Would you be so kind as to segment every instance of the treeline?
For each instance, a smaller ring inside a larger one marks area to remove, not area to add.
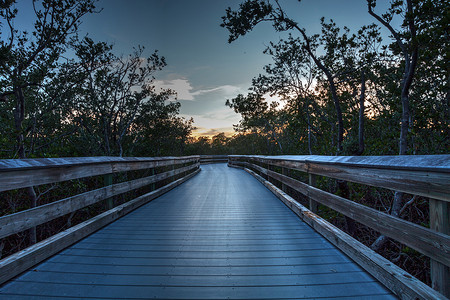
[[[297,22],[289,18],[278,1],[245,0],[237,10],[227,9],[221,25],[230,32],[229,43],[251,31],[260,22],[271,22],[276,31],[289,31],[289,38],[270,43],[265,52],[274,62],[264,67],[264,72],[254,78],[249,93],[227,100],[226,105],[242,116],[241,122],[235,126],[236,133],[232,138],[219,134],[212,138],[192,137],[193,121],[179,117],[180,104],[171,100],[176,91],[156,89],[152,79],[167,64],[157,51],[147,56],[143,47],[138,46],[128,55],[122,57],[115,55],[113,47],[104,42],[78,37],[77,30],[85,14],[97,13],[94,0],[74,0],[54,1],[44,0],[35,2],[34,26],[27,32],[15,27],[15,17],[21,13],[15,9],[14,1],[0,1],[0,132],[0,158],[66,156],[152,156],[198,154],[299,154],[344,155],[421,154],[447,153],[449,132],[448,25],[449,6],[443,1],[419,0],[393,1],[387,12],[378,12],[375,1],[367,1],[368,18],[376,23],[366,25],[354,33],[330,20],[321,19],[322,29],[321,34],[311,34]],[[267,103],[267,95],[277,95],[282,103]],[[399,29],[391,25],[392,19],[400,19],[404,22]],[[391,39],[381,37],[380,26],[391,33]]]
[[[97,13],[94,0],[68,0],[58,1],[44,0],[40,1],[29,1],[29,10],[34,12],[34,20],[30,20],[30,28],[17,28],[15,19],[22,12],[15,9],[15,1],[0,1],[0,22],[1,30],[0,53],[0,158],[8,158],[82,156],[155,156],[184,154],[184,148],[193,128],[192,121],[178,117],[180,104],[171,100],[176,92],[171,90],[158,90],[153,84],[155,73],[166,66],[165,59],[156,51],[148,56],[142,47],[136,46],[130,54],[122,57],[114,54],[112,45],[86,37],[80,38],[77,32],[83,18],[86,14]]]
[[[289,31],[289,37],[271,43],[264,52],[274,60],[271,64],[264,66],[264,72],[254,78],[248,94],[230,99],[225,103],[243,118],[236,128],[238,135],[226,141],[227,153],[254,154],[380,155],[449,153],[449,68],[448,25],[449,7],[446,1],[419,0],[393,1],[386,12],[378,11],[375,0],[367,1],[367,14],[368,24],[354,33],[331,20],[321,19],[322,30],[320,34],[311,34],[298,22],[288,17],[290,11],[283,11],[282,2],[263,0],[246,0],[236,10],[228,9],[221,25],[229,31],[229,42],[233,42],[263,22],[270,22],[276,31]],[[268,95],[275,95],[282,99],[282,103],[269,103],[264,99]],[[391,20],[402,20],[401,28],[394,28]],[[385,39],[381,34],[382,27],[392,35]]]

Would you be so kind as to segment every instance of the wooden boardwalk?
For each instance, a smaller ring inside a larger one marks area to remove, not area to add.
[[[123,299],[316,299],[320,298],[371,299],[394,299],[390,292],[302,221],[268,190],[254,178],[242,170],[229,168],[224,164],[202,165],[202,171],[196,176],[180,186],[77,243],[0,288],[0,299]]]

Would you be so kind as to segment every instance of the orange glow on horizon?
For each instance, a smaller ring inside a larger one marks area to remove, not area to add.
[[[226,137],[231,137],[235,134],[236,134],[233,130],[229,131],[216,129],[212,128],[199,128],[194,130],[193,130],[191,134],[191,137],[197,138],[200,137],[207,137],[211,139],[214,136],[221,133],[224,133]]]

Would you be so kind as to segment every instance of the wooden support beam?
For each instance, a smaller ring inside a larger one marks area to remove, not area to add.
[[[284,167],[282,167],[281,170],[282,170],[282,174],[284,175],[288,175],[288,170],[290,170]],[[282,188],[283,192],[286,192],[287,191],[287,187],[285,183],[283,181],[282,183]]]
[[[105,175],[104,176],[104,184],[105,186],[109,186],[113,184],[113,174],[107,174]],[[112,209],[114,206],[113,201],[113,197],[110,197],[106,199],[106,210]]]
[[[151,176],[155,175],[155,168],[151,168],[150,170]],[[155,182],[151,183],[151,188],[150,186],[151,191],[155,190],[155,183],[153,183]]]
[[[438,232],[448,235],[450,234],[450,221],[449,217],[450,213],[450,206],[448,202],[441,201],[433,199],[430,199],[429,202],[430,228]],[[450,299],[450,268],[448,262],[447,265],[433,259],[431,259],[430,264],[431,269],[431,273],[432,287],[436,290]]]
[[[313,213],[317,213],[318,211],[318,203],[311,197],[309,197],[309,208]],[[310,173],[309,176],[309,185],[313,187],[317,186],[316,185],[316,175]]]

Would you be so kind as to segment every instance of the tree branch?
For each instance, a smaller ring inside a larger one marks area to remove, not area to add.
[[[401,38],[397,31],[387,22],[373,11],[372,7],[369,1],[368,2],[368,11],[370,15],[371,15],[389,30],[396,40],[397,43],[401,49],[405,57],[405,58],[409,58],[409,55],[406,46],[401,39]]]
[[[409,201],[405,203],[401,209],[400,208],[399,216],[401,216],[406,209],[413,204],[416,199],[417,195],[414,195]]]

